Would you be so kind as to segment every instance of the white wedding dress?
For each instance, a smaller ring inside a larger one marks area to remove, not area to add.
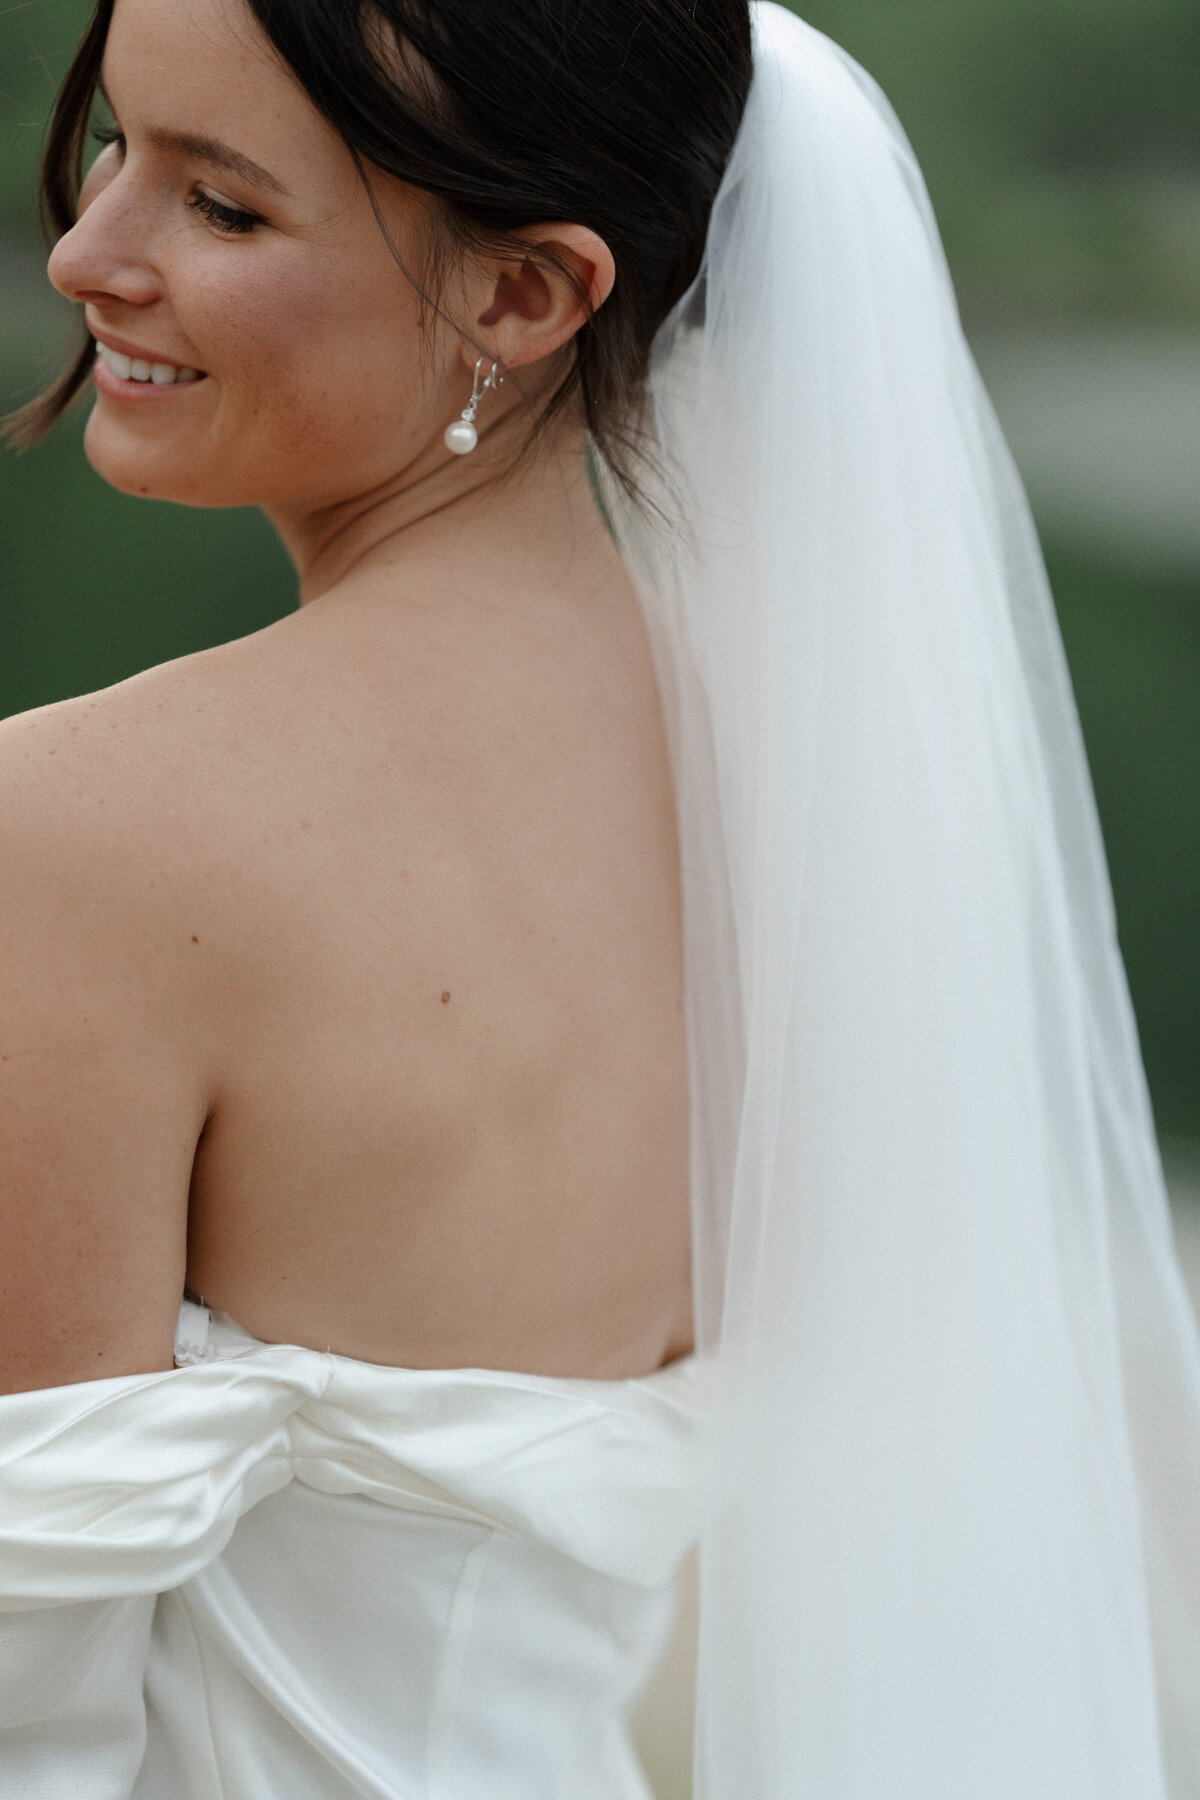
[[[179,1316],[175,1370],[5,1396],[0,1466],[0,1794],[7,1800],[604,1800],[642,1800],[648,1792],[624,1720],[660,1649],[672,1613],[672,1577],[696,1529],[704,1408],[700,1362],[688,1357],[646,1378],[610,1381],[543,1377],[478,1369],[408,1370],[259,1342],[223,1316],[186,1301]]]

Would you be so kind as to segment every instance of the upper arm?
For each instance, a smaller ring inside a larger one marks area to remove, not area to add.
[[[121,778],[64,744],[56,718],[0,732],[0,1390],[9,1391],[170,1366],[172,1333],[184,1279],[188,1186],[207,1103],[192,1001],[175,941],[178,932],[136,801],[122,791]]]

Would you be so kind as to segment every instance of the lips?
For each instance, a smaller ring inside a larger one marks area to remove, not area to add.
[[[145,359],[128,355],[96,339],[96,356],[111,374],[122,381],[146,384],[160,387],[191,384],[204,379],[203,372],[193,367],[170,362]]]

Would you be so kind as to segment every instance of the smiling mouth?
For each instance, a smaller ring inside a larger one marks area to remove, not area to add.
[[[122,380],[161,386],[194,383],[205,378],[204,372],[193,367],[134,358],[112,349],[96,339],[96,356],[113,375]]]

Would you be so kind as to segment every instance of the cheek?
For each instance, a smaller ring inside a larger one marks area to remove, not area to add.
[[[256,458],[269,452],[290,463],[349,457],[357,465],[400,441],[427,432],[432,413],[440,415],[434,334],[423,330],[418,298],[397,266],[363,268],[362,252],[338,257],[295,254],[295,246],[283,244],[279,253],[243,257],[238,268],[196,270],[181,284],[175,314],[216,382],[217,426],[237,429],[243,443],[254,442]]]
[[[84,443],[98,474],[128,492],[202,506],[281,505],[293,502],[332,503],[390,479],[435,440],[461,403],[462,371],[456,335],[439,322],[427,323],[411,283],[381,247],[372,223],[354,242],[318,247],[282,236],[243,246],[180,233],[164,245],[158,265],[176,353],[205,370],[209,378],[186,411],[139,409],[136,416],[102,404],[92,414]]]

